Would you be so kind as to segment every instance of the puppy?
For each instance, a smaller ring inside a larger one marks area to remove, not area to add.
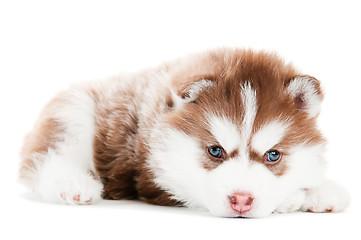
[[[106,80],[77,85],[57,95],[44,109],[32,132],[27,135],[23,148],[19,179],[47,201],[72,204],[91,204],[100,199],[140,199],[152,204],[201,207],[218,216],[231,217],[263,217],[275,212],[291,212],[299,210],[317,212],[336,212],[344,210],[349,204],[349,194],[340,186],[324,177],[325,163],[323,156],[326,142],[317,127],[316,121],[323,96],[319,81],[314,78],[300,73],[273,54],[236,49],[218,49],[174,61],[153,69],[134,74],[120,75]]]

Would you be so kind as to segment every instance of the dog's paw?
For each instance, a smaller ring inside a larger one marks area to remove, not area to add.
[[[299,190],[290,196],[280,205],[278,207],[275,211],[275,212],[280,213],[288,213],[298,211],[301,207],[305,200],[306,195],[305,190]]]
[[[350,202],[350,198],[348,193],[346,189],[332,181],[329,180],[324,182],[319,186],[315,188],[306,190],[306,197],[304,202],[301,208],[302,211],[306,211],[318,213],[327,212],[338,212],[342,211],[347,208]]]
[[[67,179],[58,184],[57,188],[57,192],[58,198],[60,202],[75,205],[83,205],[95,203],[97,201],[101,198],[102,189],[103,187],[101,183],[97,180],[95,180],[92,176],[86,175],[88,176],[78,176],[71,179]]]
[[[73,168],[73,171],[66,172],[50,172],[48,171],[42,174],[34,190],[46,201],[55,203],[72,204],[90,204],[95,202],[101,198],[103,186],[101,182],[93,177],[93,176],[82,171],[75,171]]]

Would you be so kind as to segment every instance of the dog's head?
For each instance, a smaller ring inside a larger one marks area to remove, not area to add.
[[[232,50],[221,50],[198,56],[172,67],[173,87],[172,100],[172,110],[165,114],[153,132],[150,147],[149,165],[155,177],[155,183],[178,200],[190,206],[203,206],[215,215],[228,216],[261,217],[271,213],[291,194],[298,189],[310,187],[319,182],[324,167],[322,157],[325,140],[317,129],[315,118],[319,115],[322,94],[319,82],[315,78],[299,74],[290,66],[271,54]]]

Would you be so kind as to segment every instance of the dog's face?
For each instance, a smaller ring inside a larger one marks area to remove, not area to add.
[[[273,56],[249,52],[231,53],[218,52],[201,59],[198,67],[192,67],[188,72],[184,70],[183,74],[174,74],[178,79],[181,75],[185,80],[175,79],[174,109],[165,115],[153,132],[150,150],[149,164],[155,177],[154,182],[163,189],[167,191],[176,199],[190,206],[203,206],[215,215],[231,217],[239,216],[250,217],[261,217],[272,213],[287,197],[298,189],[310,187],[318,182],[323,173],[322,155],[325,141],[316,127],[315,119],[319,112],[322,95],[318,80],[311,77],[298,75],[290,66],[286,66],[278,59]],[[202,69],[202,64],[208,66]]]

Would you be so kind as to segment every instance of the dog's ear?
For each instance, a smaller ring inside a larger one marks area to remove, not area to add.
[[[321,107],[321,103],[323,99],[323,95],[319,81],[313,77],[305,75],[303,76],[298,76],[294,78],[289,81],[286,87],[287,92],[290,94],[299,110],[307,112],[310,118],[318,116]]]
[[[180,108],[183,104],[193,102],[196,100],[201,92],[206,90],[214,85],[214,80],[207,78],[198,78],[195,80],[191,80],[182,84],[181,86],[176,86],[177,90],[173,91],[174,90],[171,91],[172,95],[172,98],[174,102],[175,108]]]
[[[198,95],[203,91],[213,86],[213,80],[207,79],[202,78],[185,85],[186,86],[183,86],[178,93],[178,94],[182,99],[183,101],[187,102],[191,102],[197,99]]]

